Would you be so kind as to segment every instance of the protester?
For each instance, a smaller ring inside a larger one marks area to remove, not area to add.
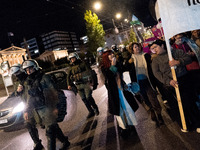
[[[151,117],[152,120],[155,121],[157,126],[163,125],[164,123],[161,113],[161,107],[157,98],[157,94],[155,88],[155,78],[153,75],[151,68],[151,56],[147,53],[143,53],[140,44],[134,42],[129,45],[129,49],[132,50],[132,56],[130,60],[130,63],[133,63],[135,67],[135,77],[140,87],[140,92],[142,95],[144,99],[146,104],[150,107]]]
[[[32,118],[34,118],[34,121],[38,123],[38,124],[42,124],[41,123],[45,125],[47,141],[48,142],[47,147],[48,150],[56,150],[56,138],[57,138],[63,143],[63,147],[59,150],[64,150],[68,148],[70,144],[66,135],[65,137],[57,122],[58,112],[57,107],[58,99],[58,95],[57,91],[54,87],[53,83],[50,77],[50,76],[44,74],[38,64],[35,60],[27,60],[23,62],[22,67],[24,71],[28,74],[28,76],[24,84],[25,90],[26,90],[25,94],[27,95],[26,98],[26,108],[24,111],[24,119],[27,121]]]
[[[191,39],[195,42],[198,47],[200,48],[200,30],[195,30],[191,31],[192,36],[191,34]]]
[[[191,81],[195,87],[196,94],[199,95],[200,93],[199,88],[200,90],[200,83],[196,81],[200,81],[200,47],[198,47],[194,41],[182,35],[185,35],[183,34],[177,34],[179,35],[175,35],[175,43],[172,45],[173,49],[171,50],[175,51],[176,49],[180,49],[184,51],[186,53],[191,57],[192,61],[191,63],[186,65],[186,68],[190,75],[192,80]],[[196,36],[196,31],[194,31],[195,33]]]
[[[137,123],[135,115],[132,104],[127,102],[128,101],[125,93],[125,85],[122,79],[122,74],[120,68],[118,68],[118,64],[116,60],[116,58],[113,51],[111,50],[109,50],[103,54],[102,65],[102,69],[106,78],[107,78],[107,83],[108,89],[107,87],[108,93],[108,110],[111,114],[115,115],[119,125],[122,129],[126,129],[130,127],[128,126],[132,126],[137,125]]]
[[[68,89],[71,90],[72,88],[73,82],[74,82],[77,88],[79,94],[81,98],[89,112],[87,118],[91,118],[92,117],[96,114],[97,115],[99,115],[99,111],[98,107],[95,102],[95,101],[92,96],[92,90],[91,85],[92,87],[91,78],[91,70],[90,66],[86,65],[83,61],[80,60],[78,54],[74,53],[71,53],[69,56],[70,64],[69,71],[68,69],[67,79]]]
[[[171,90],[170,86],[175,88],[179,87],[185,118],[188,129],[191,130],[196,129],[197,132],[200,133],[200,113],[195,102],[197,97],[195,95],[193,86],[190,81],[190,77],[188,75],[185,65],[191,63],[191,59],[189,55],[188,55],[182,50],[177,49],[172,51],[172,56],[173,58],[170,62],[168,57],[166,45],[164,41],[160,40],[156,40],[156,41],[149,45],[150,49],[155,51],[158,56],[153,59],[152,65],[152,69],[154,74],[157,79],[165,85],[168,90]],[[176,71],[177,81],[173,80],[171,71],[170,67],[175,67]],[[170,107],[173,107],[173,105],[177,105],[177,103],[175,99],[168,99],[172,101],[169,102]],[[170,93],[172,94],[175,93],[174,90]]]

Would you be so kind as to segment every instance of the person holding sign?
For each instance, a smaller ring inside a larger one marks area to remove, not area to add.
[[[185,65],[189,64],[192,61],[189,55],[187,54],[182,50],[177,49],[176,51],[172,51],[172,58],[173,58],[170,62],[169,60],[167,52],[166,44],[164,41],[160,40],[156,40],[151,44],[149,45],[150,49],[155,51],[158,56],[153,59],[152,66],[153,73],[157,79],[161,82],[169,89],[172,87],[177,88],[175,87],[179,86],[180,92],[186,123],[189,130],[197,129],[196,130],[199,134],[200,132],[200,113],[195,102],[197,97],[195,97],[195,92],[194,94],[193,86],[190,81],[191,79],[188,73],[187,72]],[[177,77],[177,81],[173,80],[171,71],[170,67],[175,67]],[[173,105],[177,104],[175,99],[173,100],[169,101],[170,108]],[[174,92],[173,90],[172,93]]]

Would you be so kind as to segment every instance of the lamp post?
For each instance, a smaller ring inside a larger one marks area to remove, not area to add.
[[[122,23],[121,21],[122,33],[125,32],[125,36],[128,41],[129,41],[127,30],[126,32],[124,29],[123,21]],[[121,15],[122,17],[121,13],[117,13],[116,16],[117,19],[121,19]],[[126,18],[123,20],[128,23],[128,19]]]

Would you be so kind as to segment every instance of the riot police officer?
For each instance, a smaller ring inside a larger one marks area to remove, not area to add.
[[[70,65],[67,76],[67,80],[68,88],[70,91],[74,82],[76,86],[79,94],[82,100],[87,108],[89,112],[89,113],[87,117],[88,119],[96,114],[97,116],[99,113],[98,107],[95,102],[92,96],[91,79],[90,81],[91,75],[91,68],[82,61],[79,58],[78,54],[76,53],[70,53],[69,55]]]
[[[68,142],[68,137],[65,137],[62,131],[58,125],[56,120],[58,112],[56,106],[58,102],[58,94],[56,90],[50,77],[49,76],[42,73],[41,69],[38,64],[35,60],[27,60],[23,62],[22,67],[28,75],[28,76],[24,84],[25,86],[27,97],[26,108],[24,112],[24,116],[25,120],[29,120],[30,114],[33,114],[33,116],[37,123],[38,123],[42,122],[45,126],[48,145],[47,144],[48,150],[55,150],[56,148],[56,136],[63,144],[62,150],[66,149],[70,144],[69,140]]]
[[[25,103],[26,101],[26,97],[25,93],[24,83],[28,75],[21,69],[21,64],[14,64],[10,69],[10,73],[12,76],[13,81],[14,85],[14,91],[11,96],[20,96]],[[35,144],[33,149],[36,150],[40,150],[44,148],[42,144],[41,145],[41,140],[39,138],[38,129],[36,127],[36,122],[33,116],[33,114],[29,114],[29,116],[30,116],[28,120],[25,120],[26,124],[26,128],[27,128],[30,135],[34,143]]]
[[[104,49],[102,47],[98,47],[97,50],[97,54],[96,63],[98,67],[101,66],[102,57],[102,53],[103,55]]]

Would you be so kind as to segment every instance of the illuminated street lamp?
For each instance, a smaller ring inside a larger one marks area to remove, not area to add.
[[[94,3],[94,9],[96,10],[100,10],[102,5],[101,4],[101,3],[97,1],[97,2]]]
[[[119,13],[117,13],[116,16],[117,19],[120,19],[121,18],[121,14]]]
[[[126,22],[127,24],[129,20],[127,18],[123,20]]]

